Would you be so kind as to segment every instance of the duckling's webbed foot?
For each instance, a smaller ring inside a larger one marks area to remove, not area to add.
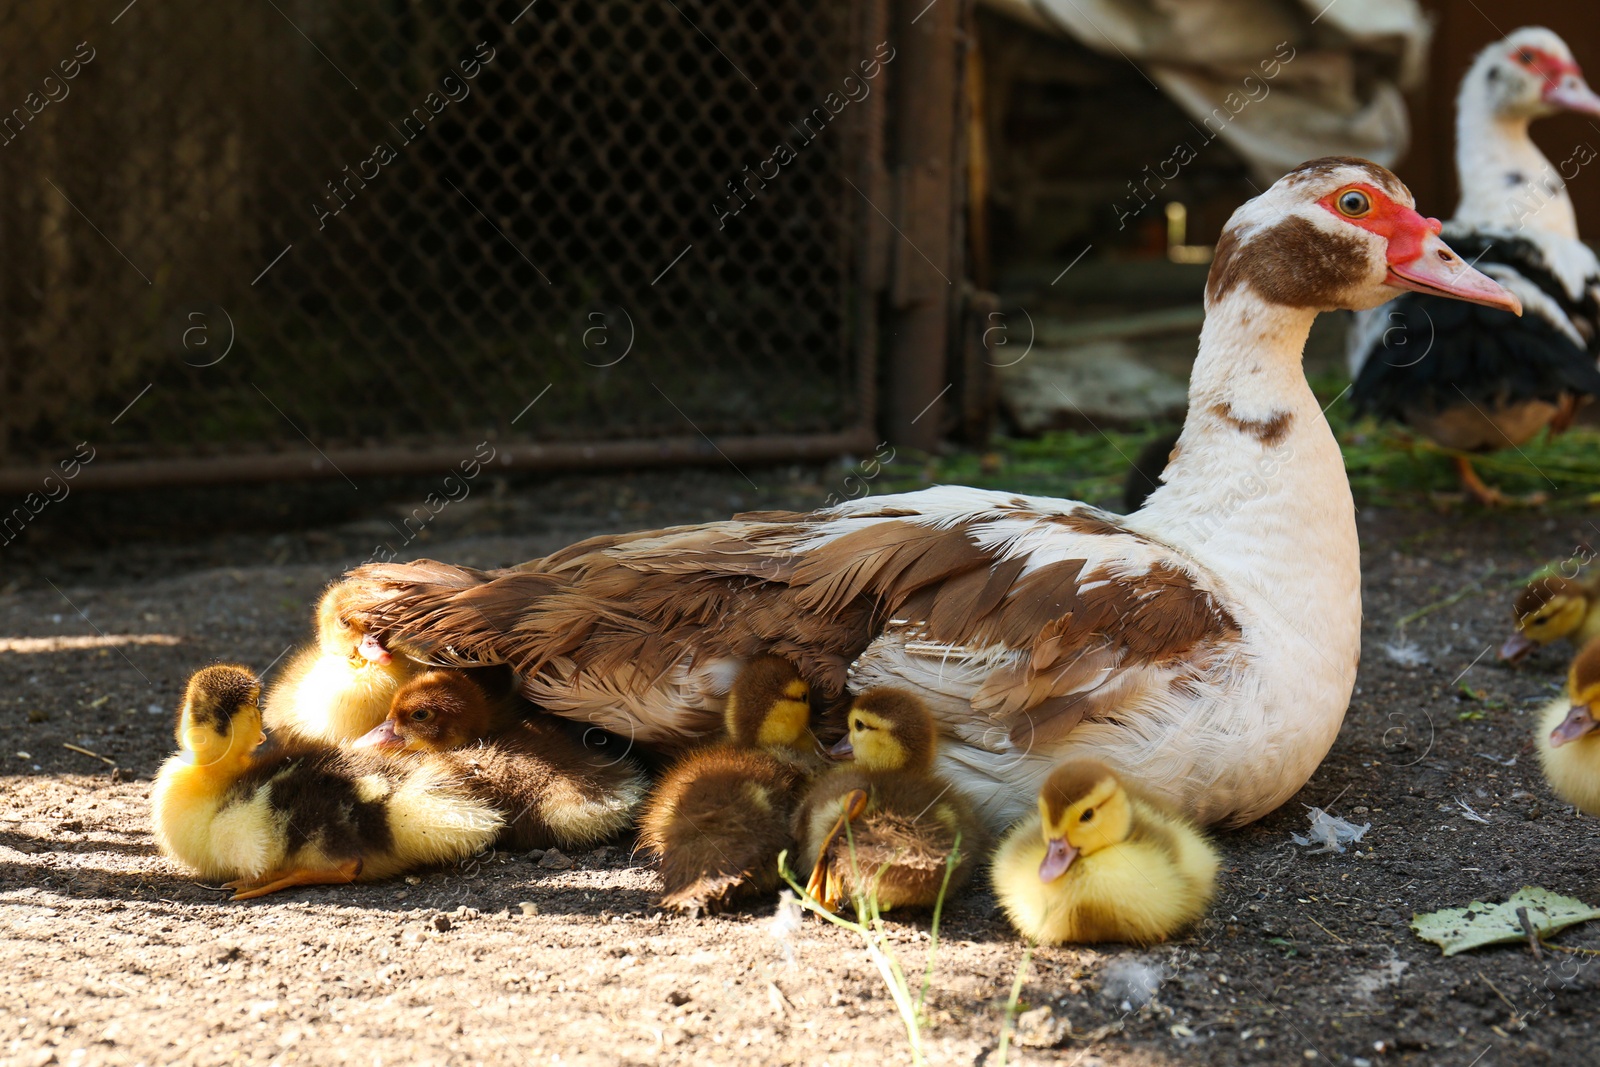
[[[1548,502],[1548,493],[1536,492],[1524,497],[1512,496],[1483,481],[1467,456],[1455,456],[1454,461],[1463,490],[1473,499],[1483,506],[1491,508],[1504,507],[1539,507]]]
[[[831,855],[834,843],[848,824],[861,816],[867,808],[869,798],[866,790],[856,789],[842,796],[840,815],[822,842],[807,885],[807,893],[822,904],[830,912],[838,909],[843,889],[843,879],[832,867]]]
[[[334,866],[323,868],[289,868],[269,872],[256,879],[241,879],[226,883],[223,888],[235,890],[231,899],[235,901],[258,898],[284,889],[306,885],[347,884],[356,881],[362,869],[362,859],[356,858]]]

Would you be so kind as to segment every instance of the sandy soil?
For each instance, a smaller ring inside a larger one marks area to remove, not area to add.
[[[308,603],[326,579],[368,556],[430,487],[389,484],[332,505],[322,489],[74,499],[0,556],[0,1002],[0,1064],[195,1063],[908,1063],[907,1040],[883,984],[855,936],[811,920],[784,934],[772,910],[700,921],[664,916],[653,905],[655,875],[626,842],[564,859],[497,852],[457,868],[360,888],[310,889],[234,906],[157,856],[146,825],[150,777],[171,746],[171,710],[187,672],[215,657],[266,667],[304,635]],[[1501,897],[1529,883],[1600,902],[1596,826],[1553,799],[1527,746],[1536,708],[1561,684],[1562,657],[1545,652],[1517,672],[1493,664],[1516,578],[1597,535],[1585,516],[1437,516],[1362,513],[1367,624],[1359,687],[1335,750],[1297,799],[1257,825],[1222,836],[1224,886],[1207,921],[1181,940],[1152,950],[1048,948],[1034,954],[1021,994],[1026,1017],[1010,1062],[1136,1065],[1270,1063],[1497,1065],[1600,1062],[1596,958],[1502,947],[1446,960],[1406,928],[1413,911]],[[799,468],[747,474],[682,473],[505,483],[445,509],[405,551],[489,566],[530,558],[590,532],[718,517],[736,509],[817,504],[839,472]],[[973,890],[947,910],[928,997],[927,1058],[939,1064],[992,1063],[1022,951],[985,890]],[[1310,855],[1290,842],[1312,803],[1373,828],[1346,854]],[[893,923],[900,960],[920,971],[928,944],[925,918]],[[1135,963],[1159,973],[1154,999],[1128,995]],[[1600,947],[1600,927],[1568,931],[1560,943]],[[1459,593],[1461,597],[1397,629],[1400,618]],[[126,643],[87,649],[70,640],[100,635]]]

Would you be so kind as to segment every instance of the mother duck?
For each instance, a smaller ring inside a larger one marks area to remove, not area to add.
[[[1039,784],[1064,757],[1096,757],[1204,822],[1244,823],[1271,811],[1301,787],[1332,744],[1348,702],[1359,656],[1359,562],[1353,507],[1340,452],[1300,367],[1304,342],[1319,310],[1372,308],[1407,288],[1518,310],[1516,298],[1454,256],[1395,175],[1363,159],[1329,158],[1304,164],[1234,214],[1221,238],[1206,290],[1207,315],[1192,376],[1188,419],[1165,481],[1138,514],[1125,519],[1074,501],[955,487],[871,497],[808,513],[753,513],[723,522],[591,539],[512,570],[485,572],[426,561],[364,566],[351,574],[367,624],[416,658],[457,665],[509,663],[529,698],[554,712],[609,728],[646,745],[681,747],[717,730],[724,693],[744,660],[768,651],[793,661],[838,716],[847,691],[906,686],[927,700],[945,735],[940,768],[997,829],[1032,808]]]
[[[1528,136],[1531,120],[1565,111],[1600,116],[1600,98],[1588,87],[1567,45],[1551,30],[1526,26],[1481,51],[1464,77],[1457,100],[1457,171],[1462,193],[1460,205],[1443,232],[1452,247],[1520,297],[1530,313],[1519,321],[1504,312],[1454,305],[1431,294],[1410,294],[1362,317],[1351,332],[1349,354],[1355,407],[1408,425],[1433,441],[1463,453],[1520,447],[1545,427],[1565,430],[1582,398],[1600,393],[1600,260],[1578,237],[1573,207],[1563,181],[1596,158],[1594,148],[1581,143],[1556,168]],[[1465,455],[1455,457],[1461,485],[1483,505],[1506,503],[1509,498],[1481,480]]]

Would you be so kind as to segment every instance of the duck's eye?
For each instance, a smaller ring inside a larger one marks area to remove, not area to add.
[[[1091,807],[1083,812],[1080,817],[1080,823],[1087,823],[1093,820],[1095,812]]]
[[[853,731],[862,731],[868,728],[862,719],[851,719],[850,728]]]
[[[411,717],[413,722],[423,722],[432,718],[433,712],[428,709],[421,709],[414,712]]]
[[[1337,200],[1337,206],[1340,212],[1347,217],[1354,218],[1363,217],[1369,213],[1372,206],[1370,198],[1364,192],[1354,189],[1349,189],[1340,194]]]
[[[1520,51],[1517,55],[1518,60],[1522,63],[1528,65],[1532,65],[1535,60],[1534,52],[1525,49]]]

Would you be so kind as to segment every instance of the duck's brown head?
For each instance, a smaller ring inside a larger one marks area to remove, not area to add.
[[[386,720],[353,743],[357,748],[373,748],[383,751],[419,751],[442,752],[458,748],[487,736],[495,728],[495,709],[492,699],[466,671],[436,669],[427,671],[403,685],[395,694]]]
[[[243,762],[265,739],[259,702],[260,684],[255,674],[246,667],[219,663],[202,669],[190,677],[177,718],[176,739],[186,758],[197,766],[231,767]]]
[[[746,663],[730,689],[725,706],[725,723],[728,734],[734,743],[746,747],[781,748],[808,750],[813,747],[808,730],[810,713],[810,687],[790,662],[775,655],[759,655]]]
[[[1132,808],[1128,794],[1114,771],[1105,764],[1092,760],[1073,760],[1057,766],[1040,789],[1038,801],[1046,850],[1039,872],[1041,881],[1051,882],[1065,874],[1077,859],[1126,840],[1132,829]]]
[[[855,697],[847,717],[848,734],[829,751],[836,758],[850,758],[867,770],[926,772],[932,769],[937,752],[938,741],[937,726],[926,704],[918,697],[906,691],[890,688],[874,688]]]
[[[1569,670],[1567,692],[1572,706],[1566,718],[1552,730],[1549,740],[1553,748],[1591,735],[1600,725],[1596,717],[1600,712],[1600,641],[1590,641],[1574,660]]]
[[[1517,662],[1539,647],[1571,635],[1582,625],[1590,606],[1590,590],[1579,581],[1553,574],[1530,582],[1518,595],[1513,605],[1515,631],[1508,637],[1499,650],[1500,659],[1507,662]]]
[[[337,582],[328,588],[319,601],[316,612],[316,627],[318,648],[325,654],[349,657],[356,665],[388,666],[392,659],[391,654],[381,639],[355,620],[350,610],[359,591],[356,586],[348,582]]]

